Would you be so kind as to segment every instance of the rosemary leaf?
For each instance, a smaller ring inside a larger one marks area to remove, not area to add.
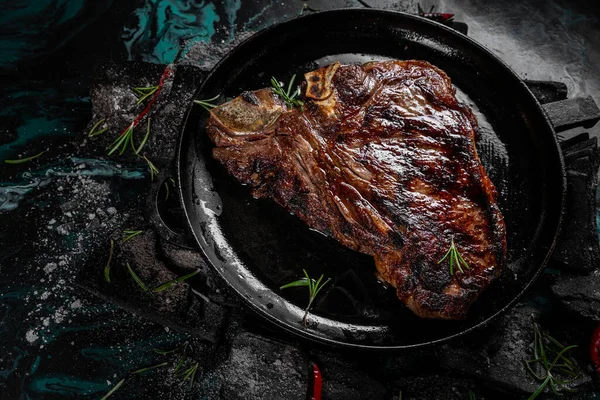
[[[106,282],[110,283],[110,267],[113,255],[114,249],[114,242],[111,238],[110,243],[110,247],[109,256],[106,264],[104,270],[104,275]]]
[[[178,361],[178,362],[175,367],[173,373],[176,374],[180,369],[182,367],[185,360],[185,356],[183,355],[181,355]]]
[[[128,262],[127,261],[126,266],[130,274],[134,280],[143,291],[148,292],[149,290],[142,280],[139,277],[133,270]]]
[[[166,355],[178,352],[183,349],[185,348],[185,344],[170,350],[164,350],[156,348],[153,348],[153,351],[158,354],[165,355]]]
[[[147,371],[165,366],[169,364],[168,362],[165,362],[158,364],[147,367],[142,368],[132,372],[132,374],[137,374],[142,373]]]
[[[104,128],[100,130],[96,131],[96,130],[98,127],[100,125],[105,122],[105,119],[100,119],[99,121],[94,124],[89,133],[88,136],[91,137],[97,136],[107,131],[108,129],[109,128]]]
[[[200,270],[197,270],[193,272],[188,274],[174,279],[170,281],[164,283],[152,290],[155,293],[161,292],[171,287],[177,283],[178,283],[182,282],[194,276],[200,272]]]
[[[121,379],[112,389],[103,396],[100,400],[105,400],[107,399],[113,394],[124,384],[125,380],[126,379]]]
[[[155,175],[156,175],[160,172],[156,166],[144,155],[142,158],[146,161],[150,172],[151,179],[153,182]]]
[[[149,117],[148,120],[146,134],[139,146],[137,148],[133,148],[134,152],[137,156],[138,155],[146,143],[148,139],[150,132],[150,126],[151,120]],[[133,147],[133,140],[132,143],[131,141]]]
[[[309,280],[305,279],[307,278],[302,278],[302,279],[289,283],[280,287],[280,289],[284,289],[292,287],[300,287],[309,286]]]
[[[216,95],[215,97],[208,99],[199,100],[195,100],[192,102],[201,106],[206,110],[209,111],[218,106],[213,103],[212,102],[219,98],[220,95]]]
[[[27,162],[39,157],[46,152],[43,151],[33,156],[32,156],[19,159],[5,160],[4,161],[5,163],[10,164],[19,164]]]
[[[123,232],[126,236],[122,239],[122,243],[124,243],[133,238],[137,236],[143,232],[143,230],[124,230]]]

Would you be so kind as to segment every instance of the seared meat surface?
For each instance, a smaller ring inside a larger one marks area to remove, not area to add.
[[[338,63],[307,73],[302,88],[305,104],[303,109],[290,109],[270,88],[248,92],[212,110],[206,126],[207,132],[215,145],[213,155],[241,182],[250,186],[255,198],[271,198],[312,228],[331,236],[347,247],[374,256],[378,275],[395,287],[399,299],[415,313],[424,318],[462,319],[478,296],[499,274],[505,262],[506,244],[505,225],[496,201],[496,192],[479,159],[475,145],[477,122],[471,110],[457,100],[450,79],[443,71],[424,61],[387,61],[343,66]],[[448,259],[439,262],[453,242],[469,267],[451,274]]]

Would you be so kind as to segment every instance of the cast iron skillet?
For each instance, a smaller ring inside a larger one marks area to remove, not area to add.
[[[256,200],[211,157],[212,146],[203,129],[208,112],[196,105],[190,108],[180,142],[178,164],[180,195],[191,231],[206,260],[245,301],[249,307],[271,322],[303,338],[337,346],[376,349],[401,349],[435,344],[463,335],[487,323],[511,307],[533,282],[545,264],[554,245],[562,217],[566,183],[564,166],[554,130],[541,106],[518,76],[498,58],[473,40],[445,26],[413,15],[369,9],[345,9],[312,14],[281,23],[258,33],[234,49],[211,72],[196,93],[196,99],[206,99],[221,93],[221,102],[234,97],[243,91],[267,87],[272,75],[286,82],[294,73],[299,75],[337,60],[347,64],[394,58],[426,60],[446,71],[457,88],[459,97],[472,106],[479,120],[481,137],[478,143],[479,156],[499,193],[499,204],[506,221],[508,236],[508,263],[501,276],[477,301],[463,322],[423,320],[415,316],[398,301],[393,291],[375,279],[373,258],[352,251],[314,231],[270,200]],[[307,300],[307,288],[279,290],[281,285],[302,277],[303,267],[313,278],[322,274],[333,279],[319,295],[305,327],[301,322]]]

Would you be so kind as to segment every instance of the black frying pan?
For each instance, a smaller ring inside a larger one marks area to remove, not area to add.
[[[360,348],[397,349],[431,345],[465,334],[485,324],[512,306],[533,282],[547,261],[556,239],[562,217],[566,183],[564,166],[554,130],[540,105],[519,77],[497,57],[471,39],[443,25],[412,15],[368,9],[347,9],[312,14],[281,23],[258,33],[237,47],[212,70],[197,92],[196,98],[210,98],[220,93],[222,101],[236,96],[243,91],[267,87],[272,75],[286,82],[294,73],[299,75],[332,62],[355,63],[393,58],[426,60],[446,71],[457,88],[458,97],[472,106],[479,120],[481,137],[477,147],[483,164],[499,192],[499,203],[506,221],[508,236],[508,263],[500,278],[480,297],[463,322],[434,321],[417,318],[401,304],[393,291],[375,280],[373,258],[352,251],[308,228],[272,201],[255,199],[211,157],[212,146],[203,129],[207,112],[198,106],[191,107],[182,133],[178,157],[180,193],[190,228],[207,261],[254,311],[271,322],[299,336],[328,344]],[[279,286],[302,277],[303,267],[315,278],[322,274],[333,280],[319,295],[306,328],[301,322],[307,299],[306,288],[280,290]]]

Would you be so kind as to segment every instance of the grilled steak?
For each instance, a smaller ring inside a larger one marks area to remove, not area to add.
[[[304,109],[288,108],[283,100],[269,88],[248,92],[212,110],[206,126],[207,132],[215,145],[213,154],[239,182],[249,185],[255,198],[271,198],[313,228],[333,237],[347,247],[374,256],[378,275],[395,287],[398,298],[416,314],[424,318],[462,319],[478,296],[498,276],[505,261],[506,245],[505,225],[496,201],[497,194],[478,157],[475,145],[477,122],[471,110],[457,100],[449,76],[426,61],[369,62],[361,66],[333,64],[306,74],[302,87],[305,104]],[[449,260],[458,256],[454,254],[440,262],[453,243],[465,262],[450,268]]]

